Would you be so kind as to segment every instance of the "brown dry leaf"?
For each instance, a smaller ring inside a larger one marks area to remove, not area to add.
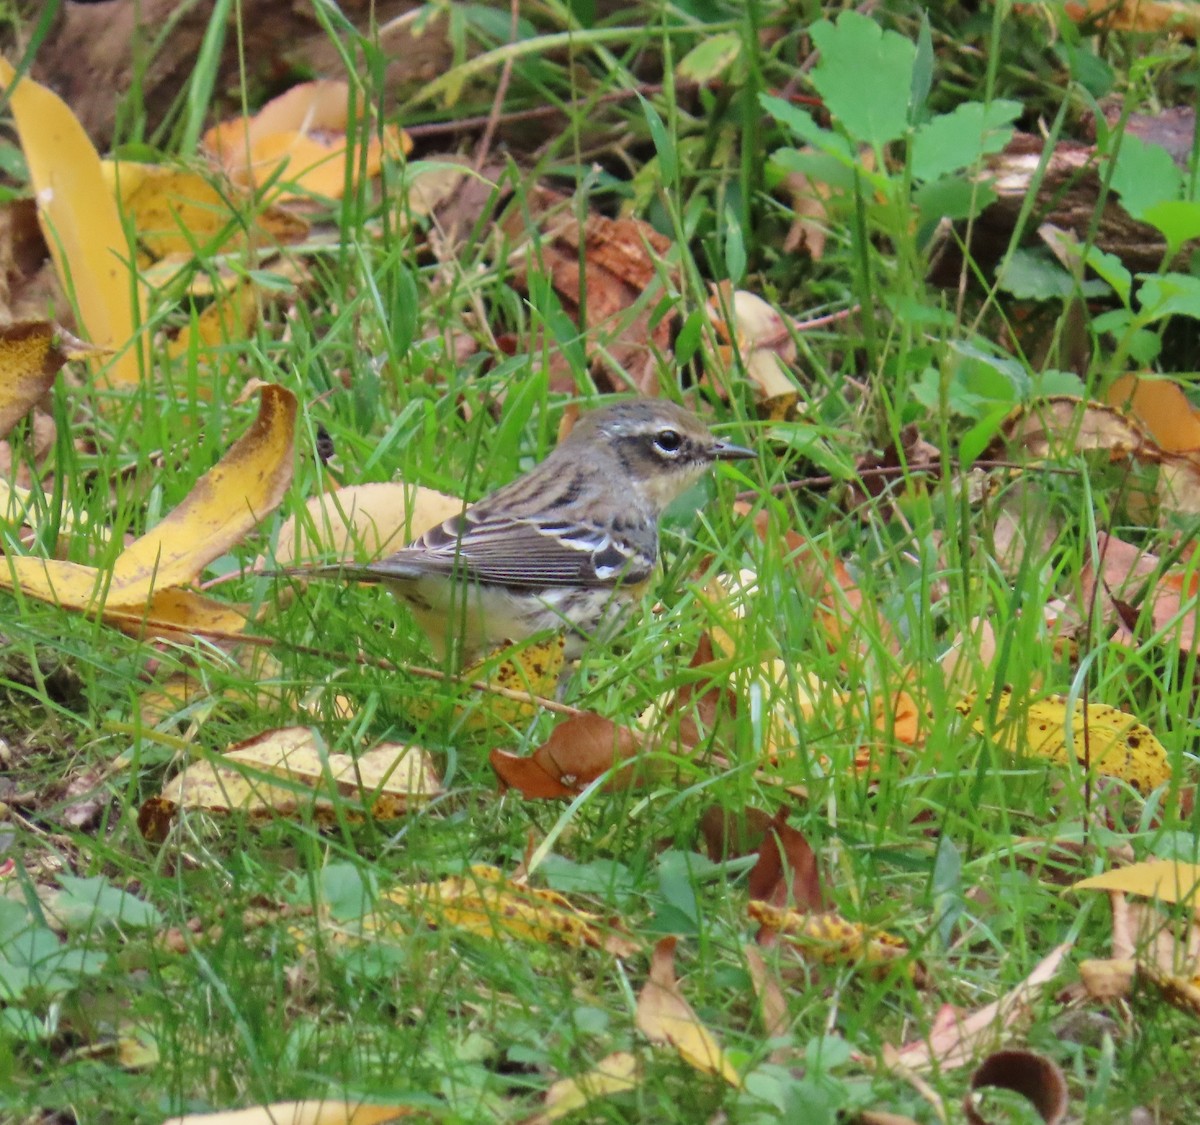
[[[1128,997],[1131,993],[1133,983],[1137,970],[1137,962],[1131,958],[1115,959],[1089,959],[1081,961],[1078,966],[1080,977],[1089,998],[1101,1002],[1107,1002]]]
[[[308,812],[321,824],[336,824],[340,813],[353,822],[367,815],[378,820],[398,819],[415,805],[426,803],[440,792],[440,782],[428,751],[396,743],[383,743],[355,757],[344,754],[326,754],[314,734],[306,728],[294,727],[269,731],[237,745],[212,759],[194,763],[164,786],[161,796],[147,803],[138,815],[146,837],[155,838],[163,818],[169,819],[179,807],[220,814],[243,812],[253,824]]]
[[[521,757],[494,748],[489,756],[489,761],[504,784],[518,790],[527,798],[572,798],[620,762],[631,763],[616,770],[604,786],[606,791],[628,788],[636,782],[636,766],[631,762],[642,750],[642,741],[637,733],[597,714],[588,713],[566,719],[555,727],[547,740],[531,756]]]
[[[727,370],[733,367],[732,346],[735,342],[747,373],[755,385],[760,400],[777,401],[784,396],[797,396],[798,386],[788,366],[796,361],[797,348],[787,322],[779,312],[757,295],[743,290],[732,291],[727,282],[715,286],[706,311],[721,337],[728,343],[721,357]]]
[[[316,195],[340,200],[349,175],[352,184],[362,168],[368,178],[380,173],[385,155],[397,157],[412,151],[412,140],[395,125],[385,124],[380,131],[361,123],[355,135],[355,152],[347,153],[347,129],[350,111],[350,88],[346,82],[325,79],[297,85],[262,107],[253,119],[234,118],[207,131],[202,144],[236,183],[259,187],[279,174],[271,193],[273,199],[284,200]],[[365,139],[366,143],[365,163],[361,151]]]
[[[758,851],[758,860],[749,875],[747,889],[751,899],[764,901],[775,907],[785,907],[790,901],[795,910],[806,913],[819,913],[827,908],[816,855],[803,833],[787,824],[789,809],[782,805],[769,825]]]
[[[246,1109],[191,1114],[164,1119],[163,1125],[381,1125],[385,1122],[426,1113],[411,1106],[390,1106],[335,1100],[273,1103]]]
[[[899,1065],[913,1071],[928,1070],[936,1064],[941,1071],[962,1067],[970,1063],[986,1045],[996,1040],[1002,1031],[1012,1026],[1030,1007],[1041,986],[1052,980],[1071,946],[1069,941],[1058,946],[1042,960],[1022,982],[996,1001],[965,1017],[947,1007],[942,1010],[928,1039],[912,1041],[898,1050],[889,1046],[884,1048],[884,1061],[889,1065]]]
[[[647,742],[656,745],[664,745],[669,734],[677,735],[678,749],[690,751],[707,742],[718,740],[723,729],[737,713],[737,698],[732,686],[725,682],[730,674],[730,667],[717,663],[714,651],[714,636],[719,635],[728,656],[737,648],[726,632],[718,628],[701,637],[688,667],[697,674],[697,678],[661,695],[639,716],[637,724]],[[729,604],[723,600],[728,593],[719,578],[700,594],[700,599],[712,607],[716,598],[720,598],[721,615],[728,620]],[[738,605],[733,611],[739,618],[744,607]]]
[[[1144,430],[1125,414],[1113,407],[1068,396],[1057,396],[1036,401],[1013,412],[1003,424],[1000,440],[1008,445],[1022,447],[1032,458],[1045,458],[1057,453],[1096,450],[1108,451],[1114,458],[1136,455],[1158,460],[1157,449]]]
[[[637,1026],[652,1042],[672,1046],[684,1061],[700,1072],[720,1077],[735,1088],[742,1088],[742,1079],[730,1062],[716,1039],[701,1022],[680,991],[674,968],[676,938],[672,936],[661,939],[654,948],[649,977],[638,997],[636,1015]]]
[[[1081,699],[1068,708],[1066,696],[1052,696],[1030,703],[1021,718],[1005,719],[1013,703],[1012,690],[1007,687],[984,701],[995,710],[997,720],[989,737],[1013,754],[1048,758],[1064,764],[1089,765],[1095,772],[1125,780],[1145,794],[1170,779],[1170,765],[1164,747],[1150,729],[1129,714],[1102,703],[1090,703],[1085,710]],[[969,717],[976,709],[978,694],[970,693],[954,705],[961,714]],[[989,736],[986,715],[979,715],[971,724],[978,733]]]
[[[262,387],[259,414],[250,428],[228,451],[218,464],[201,477],[180,505],[117,558],[113,566],[110,602],[125,606],[144,603],[151,592],[192,582],[205,566],[239,541],[282,501],[292,479],[294,464],[294,438],[297,403],[293,392],[279,385],[269,384]]]
[[[785,177],[782,186],[791,199],[794,218],[785,238],[783,250],[787,253],[805,252],[814,261],[822,260],[827,240],[828,204],[833,189],[826,183],[812,179],[802,172],[789,172]],[[799,152],[812,153],[812,146],[801,146]]]
[[[427,488],[396,482],[352,486],[315,496],[306,503],[304,513],[287,519],[280,529],[273,554],[273,564],[294,565],[331,557],[347,561],[357,558],[382,556],[400,549],[428,529],[460,514],[464,506],[463,500]],[[257,570],[271,564],[261,556],[254,565]]]
[[[105,350],[78,339],[57,325],[44,321],[27,321],[0,326],[0,438],[5,437],[19,421],[37,404],[53,383],[58,371],[66,361],[104,354]]]
[[[628,1052],[615,1052],[601,1060],[592,1069],[581,1075],[556,1081],[547,1089],[543,1112],[525,1120],[521,1125],[538,1125],[559,1120],[583,1108],[596,1099],[636,1089],[643,1079],[642,1067],[636,1056]]]
[[[219,186],[199,172],[183,168],[123,161],[104,161],[101,171],[122,212],[132,220],[139,242],[155,261],[172,256],[184,261],[196,257],[207,258],[220,253],[242,253],[248,249],[298,242],[308,234],[308,221],[279,207],[264,205],[253,194],[226,183]]]
[[[768,967],[759,950],[754,945],[745,945],[743,952],[759,1004],[759,1010],[766,1038],[781,1038],[787,1035],[790,1025],[787,1003],[781,983]],[[772,1061],[781,1062],[785,1052],[779,1051]]]
[[[396,887],[381,896],[388,901],[417,913],[424,924],[434,928],[451,927],[489,938],[505,936],[537,944],[556,943],[574,947],[593,947],[621,956],[629,956],[639,948],[632,939],[599,915],[576,908],[566,896],[552,891],[530,887],[525,882],[511,879],[489,865],[473,865],[465,875],[449,877],[439,882]],[[388,924],[376,922],[376,933],[386,930]]]
[[[588,355],[604,362],[594,373],[601,390],[657,395],[659,386],[658,359],[670,351],[671,318],[666,316],[651,324],[660,300],[668,295],[662,280],[674,274],[673,243],[640,219],[612,219],[590,212],[581,224],[571,198],[539,185],[528,192],[528,210],[514,208],[500,226],[514,245],[509,261],[515,287],[528,292],[530,277],[547,276],[571,319],[581,325],[586,319]],[[575,390],[575,381],[568,368],[555,368],[552,389]],[[526,229],[527,214],[533,216],[535,230]]]
[[[87,335],[97,346],[119,352],[105,370],[106,381],[113,386],[131,386],[140,381],[145,341],[134,333],[145,317],[133,304],[132,256],[115,203],[104,185],[98,154],[73,113],[57,95],[24,76],[11,91],[9,100],[39,209],[39,219],[64,289],[74,294]],[[11,65],[0,57],[0,85],[10,87],[17,76]]]
[[[1077,22],[1094,19],[1098,27],[1110,30],[1122,30],[1138,32],[1172,32],[1195,39],[1200,32],[1200,14],[1193,0],[1068,0],[1063,9],[1068,17]]]
[[[882,977],[910,956],[910,950],[903,940],[888,933],[846,920],[834,911],[814,913],[783,909],[762,901],[750,901],[747,909],[749,917],[760,923],[759,944],[769,935],[782,937],[805,956],[826,965],[855,964]],[[922,975],[911,961],[902,968],[906,976],[919,980]]]
[[[1144,896],[1168,903],[1179,903],[1194,900],[1200,887],[1200,865],[1168,860],[1153,860],[1117,868],[1075,883],[1071,890],[1100,890],[1115,891]]]
[[[1066,1116],[1069,1106],[1069,1092],[1064,1074],[1056,1064],[1041,1054],[1028,1050],[1010,1049],[991,1053],[972,1073],[969,1092],[964,1098],[963,1107],[970,1125],[990,1125],[989,1121],[978,1112],[975,1095],[984,1088],[1001,1088],[1018,1093],[1031,1103],[1047,1125],[1058,1125]]]
[[[1150,585],[1146,581],[1159,570],[1160,563],[1157,556],[1119,538],[1101,533],[1096,536],[1103,590],[1100,600],[1104,619],[1116,625],[1110,642],[1127,647],[1139,647],[1139,640],[1125,620],[1124,607],[1133,604],[1134,614],[1143,600],[1143,586],[1147,587],[1145,593],[1151,600],[1150,618],[1154,633],[1186,652],[1192,651],[1196,643],[1198,616],[1200,612],[1200,576],[1195,567],[1174,568],[1162,574]],[[1091,606],[1095,595],[1095,572],[1090,558],[1081,574],[1081,605]]]

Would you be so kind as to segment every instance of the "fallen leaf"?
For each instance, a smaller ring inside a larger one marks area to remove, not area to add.
[[[415,805],[426,803],[440,792],[440,782],[427,750],[396,743],[383,743],[355,756],[327,753],[308,728],[296,727],[268,731],[235,746],[223,754],[191,765],[164,786],[161,796],[144,805],[138,819],[147,838],[159,838],[164,819],[168,821],[177,809],[197,809],[219,814],[245,813],[253,824],[308,813],[320,824],[337,824],[339,814],[354,822],[367,815],[377,820],[398,819]]]
[[[994,1041],[999,1032],[1009,1027],[1028,1010],[1041,987],[1053,979],[1071,946],[1069,941],[1055,948],[1039,962],[1025,980],[994,1002],[967,1016],[961,1016],[947,1008],[951,1018],[938,1020],[936,1028],[927,1039],[913,1041],[898,1050],[886,1045],[883,1054],[885,1065],[898,1065],[913,1071],[929,1070],[936,1064],[941,1071],[959,1068],[970,1063],[983,1045]]]
[[[546,741],[529,757],[520,757],[495,749],[489,755],[490,763],[505,784],[520,791],[526,798],[572,798],[603,774],[614,771],[604,789],[611,791],[626,788],[635,783],[633,762],[643,747],[641,737],[635,732],[600,715],[588,713],[568,718],[557,724]],[[613,770],[623,761],[632,764]]]
[[[1159,573],[1161,562],[1156,555],[1111,535],[1101,533],[1096,536],[1102,591],[1098,594],[1095,587],[1095,566],[1089,558],[1080,575],[1081,606],[1088,607],[1099,597],[1103,619],[1114,626],[1110,642],[1135,649],[1141,643],[1132,626],[1137,623],[1138,609],[1150,600],[1150,623],[1154,637],[1190,653],[1196,645],[1197,621],[1200,616],[1200,573],[1193,564]],[[1133,623],[1127,621],[1123,606],[1133,608]]]
[[[381,170],[385,154],[398,157],[411,151],[412,140],[396,126],[388,123],[379,130],[364,121],[357,126],[354,152],[348,149],[347,129],[350,112],[350,87],[345,81],[323,80],[299,84],[263,106],[251,120],[239,118],[218,124],[204,135],[203,145],[236,183],[259,187],[274,179],[271,197],[282,201],[315,195],[340,200],[348,182],[354,184],[361,169],[367,177],[375,177]],[[360,98],[355,108],[365,109]]]
[[[676,938],[672,936],[659,940],[653,952],[649,977],[638,997],[636,1013],[637,1026],[652,1042],[672,1046],[689,1065],[703,1073],[721,1077],[734,1088],[741,1088],[742,1080],[713,1035],[702,1023],[680,991],[674,968]]]
[[[887,975],[897,964],[911,957],[909,948],[903,940],[884,931],[846,920],[833,910],[814,913],[780,908],[765,902],[752,900],[747,907],[748,916],[761,924],[759,939],[760,945],[768,935],[781,937],[806,957],[826,965],[855,965],[879,975]],[[914,980],[924,976],[912,962],[901,967],[904,974]]]
[[[200,173],[186,168],[122,161],[104,161],[100,169],[122,212],[132,220],[139,242],[155,261],[175,255],[182,261],[197,257],[206,259],[222,253],[237,254],[261,247],[298,242],[308,234],[308,221],[277,206],[266,205],[252,194],[227,183],[215,183]]]
[[[1179,903],[1195,900],[1200,884],[1200,865],[1170,860],[1154,860],[1111,869],[1105,873],[1076,882],[1070,890],[1098,890],[1117,891],[1144,896],[1168,903]]]
[[[589,211],[581,221],[573,199],[545,187],[535,185],[526,196],[526,207],[512,208],[500,227],[513,245],[508,262],[513,284],[524,293],[536,288],[540,279],[547,279],[572,321],[587,332],[585,341],[588,360],[594,357],[593,376],[602,390],[658,394],[660,361],[670,350],[672,317],[656,315],[659,301],[668,295],[664,282],[678,270],[672,259],[674,244],[641,219],[613,218]],[[576,384],[569,362],[556,346],[552,360],[552,389],[573,389]]]
[[[466,874],[432,882],[395,887],[380,897],[413,912],[423,924],[435,928],[452,927],[488,938],[506,936],[537,944],[555,943],[573,947],[585,946],[605,950],[617,956],[627,956],[639,948],[630,938],[598,915],[575,907],[566,896],[506,877],[496,868],[486,865],[473,865]],[[389,923],[378,918],[372,920],[376,934],[387,929]]]
[[[269,384],[262,387],[259,414],[249,430],[230,448],[221,461],[198,480],[184,500],[151,531],[143,536],[118,556],[113,565],[110,600],[119,605],[142,604],[152,591],[190,583],[209,562],[227,552],[279,504],[291,483],[294,466],[294,441],[297,404],[293,392],[279,385]]]
[[[390,1106],[335,1100],[322,1100],[271,1104],[245,1109],[192,1114],[165,1119],[162,1125],[377,1125],[403,1117],[415,1116],[426,1111],[404,1106]]]
[[[82,324],[94,344],[118,353],[104,370],[104,379],[112,386],[132,386],[140,381],[144,356],[144,338],[136,330],[145,320],[137,305],[132,255],[115,203],[104,184],[98,154],[73,113],[57,95],[25,76],[19,79],[9,62],[0,58],[0,85],[10,88],[9,101],[39,208],[39,219],[64,289],[75,296]]]
[[[1165,378],[1153,378],[1128,374],[1117,378],[1107,391],[1106,400],[1109,405],[1136,418],[1163,451],[1178,453],[1200,451],[1200,416],[1177,383]]]
[[[291,565],[330,558],[351,561],[357,558],[374,558],[397,551],[428,529],[460,514],[465,506],[461,499],[423,487],[393,482],[356,485],[311,497],[302,513],[288,518],[280,529],[271,560],[261,556],[255,563],[256,570],[272,565]]]
[[[996,721],[990,730],[983,714],[973,720],[973,729],[1015,754],[1044,757],[1060,763],[1086,765],[1098,773],[1126,780],[1145,794],[1170,779],[1171,770],[1165,749],[1152,732],[1132,715],[1105,704],[1091,703],[1085,708],[1081,699],[1068,708],[1066,696],[1052,696],[1030,703],[1022,715],[1006,718],[1014,703],[1011,689],[1005,688],[984,700],[995,709]],[[956,709],[966,717],[976,713],[977,695],[971,692],[956,704]]]
[[[599,1098],[636,1089],[643,1079],[642,1067],[636,1056],[628,1052],[616,1052],[606,1057],[584,1074],[554,1082],[546,1092],[543,1112],[525,1120],[524,1125],[540,1125],[540,1123],[556,1121],[573,1113]]]
[[[751,899],[763,901],[777,907],[786,906],[790,902],[796,911],[804,913],[820,913],[827,907],[821,881],[818,862],[815,853],[802,833],[787,823],[788,808],[781,806],[771,823],[758,850],[758,860],[748,876],[747,890]]]
[[[1149,33],[1173,32],[1193,38],[1200,34],[1200,14],[1191,0],[1067,0],[1063,10],[1068,17],[1077,22],[1093,20],[1098,28]]]
[[[0,326],[0,438],[7,436],[17,422],[27,414],[49,390],[59,370],[66,361],[103,354],[104,349],[85,343],[56,325],[45,321],[27,321]]]

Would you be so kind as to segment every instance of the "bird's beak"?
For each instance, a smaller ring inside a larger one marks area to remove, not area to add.
[[[745,447],[722,441],[715,441],[708,452],[714,460],[725,461],[753,459],[757,456],[756,452]]]

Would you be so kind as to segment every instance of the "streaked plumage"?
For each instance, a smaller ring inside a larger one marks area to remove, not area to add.
[[[538,466],[386,558],[367,565],[302,568],[288,573],[383,583],[408,604],[440,654],[448,642],[463,657],[503,642],[521,640],[540,632],[569,628],[568,655],[576,655],[588,637],[610,635],[654,571],[658,553],[658,521],[663,511],[715,461],[753,457],[753,452],[718,440],[697,417],[677,405],[657,400],[641,400],[607,407],[582,415],[568,437]]]

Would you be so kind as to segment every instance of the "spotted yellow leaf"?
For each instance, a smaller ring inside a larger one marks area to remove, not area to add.
[[[1144,793],[1168,781],[1171,773],[1165,749],[1150,729],[1132,715],[1106,704],[1092,703],[1085,707],[1079,699],[1069,706],[1065,696],[1056,695],[1031,703],[1019,717],[1014,712],[1012,690],[1004,687],[996,696],[987,698],[983,714],[978,714],[977,693],[968,694],[955,705],[964,716],[978,715],[972,722],[973,728],[1015,754],[1049,758],[1055,762],[1087,764],[1098,773],[1125,780]],[[986,711],[994,706],[996,722],[989,727]]]

